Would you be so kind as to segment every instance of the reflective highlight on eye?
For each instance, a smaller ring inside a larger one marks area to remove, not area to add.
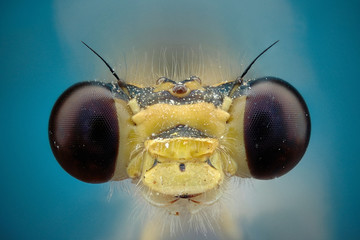
[[[250,171],[253,177],[261,179],[268,179],[281,176],[291,170],[300,160],[305,152],[309,141],[310,133],[310,121],[309,112],[303,99],[297,91],[290,85],[284,81],[276,78],[271,77],[269,78],[262,78],[251,82],[247,95],[244,119],[244,136],[247,159]]]
[[[115,106],[111,91],[100,83],[94,82],[85,82],[73,86],[63,93],[54,106],[50,117],[49,126],[49,137],[53,153],[60,164],[68,173],[82,181],[93,183],[107,182],[113,176],[119,143],[119,129]]]

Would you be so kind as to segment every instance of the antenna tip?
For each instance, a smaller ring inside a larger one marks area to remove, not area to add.
[[[272,46],[278,43],[280,40],[276,40],[271,46]]]

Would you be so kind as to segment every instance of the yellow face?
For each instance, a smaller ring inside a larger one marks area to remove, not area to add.
[[[194,214],[202,208],[213,204],[221,198],[230,177],[269,179],[283,175],[289,171],[299,162],[307,147],[310,134],[310,120],[307,106],[298,92],[286,82],[278,78],[268,77],[247,81],[240,79],[211,86],[203,85],[198,77],[193,76],[177,82],[165,77],[160,78],[154,86],[144,87],[133,85],[120,80],[116,83],[86,82],[72,86],[57,101],[51,114],[49,125],[49,138],[54,155],[62,167],[73,176],[85,182],[96,183],[111,181],[119,181],[129,178],[141,188],[144,198],[153,205],[164,208],[174,215],[181,215],[183,210]]]
[[[184,98],[189,98],[190,93],[198,91],[197,96],[206,93],[205,89],[196,81],[188,81],[183,84],[164,82],[155,86],[153,93],[170,94],[179,102],[163,102],[143,107],[136,101],[130,101],[126,106],[122,100],[116,102],[119,116],[123,116],[126,109],[130,108],[128,118],[132,124],[128,125],[126,132],[128,132],[126,139],[128,148],[120,149],[121,154],[116,167],[118,171],[113,175],[113,180],[121,180],[124,175],[123,169],[126,169],[126,177],[141,181],[145,197],[153,204],[158,206],[175,205],[182,199],[190,200],[190,202],[204,205],[211,204],[221,196],[225,179],[235,174],[238,167],[232,156],[237,151],[240,158],[246,158],[243,144],[237,149],[227,149],[232,145],[228,142],[230,137],[241,136],[241,128],[235,129],[230,120],[229,106],[233,101],[228,97],[224,98],[222,103],[217,106],[210,102],[189,100],[185,103]],[[246,165],[239,172],[244,176],[251,176]],[[129,153],[128,149],[137,149]],[[243,107],[238,114],[243,114]],[[179,88],[179,92],[172,91]],[[122,159],[129,159],[125,163]]]

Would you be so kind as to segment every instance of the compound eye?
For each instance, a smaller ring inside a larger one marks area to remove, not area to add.
[[[114,173],[119,143],[119,129],[115,104],[112,94],[110,89],[97,82],[83,82],[75,85],[71,87],[62,94],[55,104],[51,113],[49,124],[49,139],[52,150],[59,164],[72,176],[82,181],[92,183],[99,183],[109,181],[112,177]]]
[[[303,99],[296,89],[283,80],[275,78],[269,77],[255,80],[251,82],[247,94],[244,118],[244,139],[248,165],[252,176],[259,179],[269,179],[283,175],[290,171],[301,159],[304,154],[309,142],[310,134],[310,121],[309,112]]]

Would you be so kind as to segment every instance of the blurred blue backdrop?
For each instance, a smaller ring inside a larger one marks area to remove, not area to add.
[[[161,45],[165,41],[181,44],[186,40],[196,43],[217,42],[220,35],[224,44],[235,52],[244,53],[246,63],[274,40],[281,39],[280,43],[258,62],[254,68],[255,76],[274,75],[289,81],[301,92],[308,104],[312,118],[312,134],[309,148],[303,160],[289,175],[265,184],[254,180],[255,193],[272,186],[275,192],[269,192],[269,198],[281,204],[269,206],[275,211],[257,212],[256,216],[245,222],[245,239],[358,239],[360,210],[359,173],[360,167],[359,154],[359,100],[360,32],[360,1],[324,1],[247,0],[219,2],[215,1],[53,1],[26,1],[17,0],[0,2],[0,62],[1,74],[0,101],[0,167],[1,185],[0,208],[0,239],[116,239],[129,221],[127,217],[131,211],[130,196],[120,191],[108,202],[109,184],[99,185],[86,184],[74,179],[61,169],[51,153],[48,141],[47,128],[50,111],[58,96],[73,83],[85,80],[111,78],[110,74],[95,70],[105,67],[80,44],[80,40],[85,40],[113,63],[117,63],[119,52],[156,42]],[[267,199],[259,199],[252,204],[264,206]],[[301,233],[294,236],[281,234],[287,228],[290,232]],[[184,37],[191,30],[193,40]],[[305,213],[300,217],[293,217],[299,213]],[[281,191],[288,192],[277,195]]]

